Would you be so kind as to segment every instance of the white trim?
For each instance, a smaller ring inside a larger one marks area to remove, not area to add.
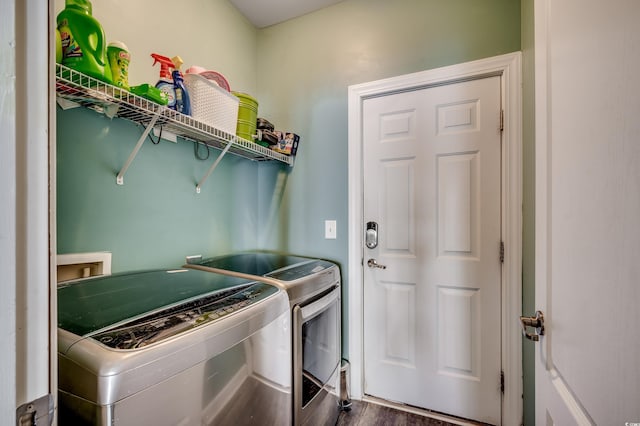
[[[21,0],[11,0],[2,3],[2,14],[0,14],[0,38],[3,42],[0,46],[0,69],[3,74],[0,83],[0,198],[2,205],[0,212],[0,281],[0,339],[2,346],[0,353],[0,375],[2,382],[0,389],[0,419],[9,424],[15,424],[16,402],[16,307],[17,275],[16,263],[17,251],[16,222],[16,180],[18,171],[16,167],[16,130],[15,107],[16,98],[14,77],[16,72],[15,56],[16,52],[15,36],[16,34],[15,3]]]
[[[489,74],[500,73],[502,80],[502,100],[504,108],[503,157],[502,182],[504,190],[502,201],[502,229],[505,251],[502,279],[502,366],[505,376],[505,391],[502,403],[502,425],[519,425],[522,421],[522,362],[520,328],[516,319],[521,315],[522,193],[521,52],[509,54],[441,68],[350,86],[348,92],[349,143],[348,148],[349,181],[348,272],[347,281],[349,296],[348,332],[349,338],[348,355],[351,366],[351,396],[358,401],[364,397],[363,310],[363,284],[362,261],[363,234],[362,113],[362,104],[366,98],[438,84],[471,78]]]
[[[551,99],[549,75],[549,60],[550,44],[549,24],[550,0],[541,0],[534,3],[534,26],[535,100],[535,306],[546,314],[545,320],[549,322],[549,313],[547,309],[547,287],[550,269],[550,241],[551,219],[549,215],[551,204],[550,175],[551,131]],[[551,367],[550,348],[547,344],[547,338],[543,338],[536,344],[535,371],[535,417],[540,423],[547,418],[549,402],[557,397],[556,390],[549,380]]]
[[[56,162],[57,157],[56,142],[57,126],[56,122],[55,65],[56,40],[54,36],[56,27],[55,16],[55,1],[47,0],[48,12],[48,25],[47,29],[48,41],[48,62],[47,66],[48,88],[48,149],[49,171],[48,175],[49,189],[48,193],[49,213],[49,289],[50,293],[49,302],[49,376],[49,391],[53,398],[55,412],[57,412],[58,402],[58,381],[57,324],[57,297],[50,297],[56,294],[57,288],[57,268],[55,256],[57,249],[57,215],[56,211],[57,189],[57,175]],[[58,426],[57,416],[54,415],[53,426]]]
[[[52,314],[50,305],[49,208],[49,67],[49,7],[45,0],[15,1],[15,93],[16,157],[16,259],[16,407],[20,406],[51,393],[51,352],[55,350],[51,337],[50,319]]]

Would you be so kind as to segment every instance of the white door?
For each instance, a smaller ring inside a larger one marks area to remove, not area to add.
[[[545,315],[545,333],[536,344],[536,423],[540,425],[627,425],[640,423],[640,118],[640,81],[637,76],[640,65],[640,3],[635,0],[616,0],[605,2],[574,0],[535,1],[536,88],[536,306]]]
[[[366,99],[363,108],[364,221],[377,223],[377,247],[364,249],[364,338],[365,394],[494,424],[500,424],[501,313],[501,266],[499,252],[501,236],[501,133],[500,129],[501,79],[496,76]],[[369,258],[386,268],[366,265]]]

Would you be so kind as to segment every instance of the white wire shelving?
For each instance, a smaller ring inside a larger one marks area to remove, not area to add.
[[[110,118],[117,117],[143,125],[145,129],[127,160],[116,177],[117,184],[122,185],[124,181],[124,175],[136,156],[150,131],[155,127],[174,134],[184,139],[197,142],[222,151],[205,175],[196,185],[197,193],[224,156],[229,153],[254,161],[278,161],[293,167],[294,158],[271,150],[253,142],[223,131],[207,124],[112,85],[103,82],[60,64],[56,64],[56,91],[59,99],[77,104],[104,114]]]

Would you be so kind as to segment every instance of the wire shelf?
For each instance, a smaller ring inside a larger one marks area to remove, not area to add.
[[[112,117],[117,117],[147,126],[153,123],[153,127],[159,127],[180,137],[193,141],[254,161],[267,161],[276,160],[292,166],[294,158],[271,150],[253,142],[221,130],[173,110],[119,88],[96,79],[62,65],[56,63],[56,92],[59,97]]]

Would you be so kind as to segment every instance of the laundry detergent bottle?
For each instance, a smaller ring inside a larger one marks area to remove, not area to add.
[[[65,8],[57,15],[57,26],[61,37],[62,51],[62,64],[92,77],[108,83],[112,83],[111,71],[107,55],[107,48],[104,31],[99,23],[92,15],[92,4],[87,0],[65,0]]]

